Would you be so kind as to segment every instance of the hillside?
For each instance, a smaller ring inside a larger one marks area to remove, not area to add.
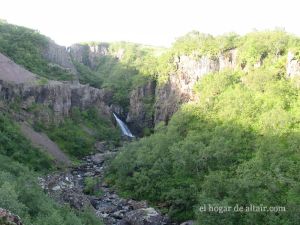
[[[26,70],[22,67],[16,64],[4,55],[0,54],[0,64],[1,62],[0,71],[0,76],[1,80],[11,82],[18,83],[22,83],[33,82],[36,80],[36,76],[32,73]]]
[[[123,195],[141,199],[146,199],[165,210],[173,219],[181,221],[193,219],[199,224],[296,224],[299,219],[299,175],[300,170],[299,157],[300,138],[299,89],[299,39],[289,35],[282,31],[254,32],[243,37],[231,35],[216,38],[196,33],[191,33],[177,41],[168,54],[169,67],[165,66],[156,94],[156,106],[160,110],[155,112],[155,130],[154,134],[137,142],[125,146],[112,163],[107,181],[118,189]],[[237,213],[232,210],[237,204],[245,210],[249,205],[270,207],[283,206],[286,211],[273,213],[264,211],[245,213]],[[209,205],[218,208],[215,212],[209,211]],[[167,127],[158,122],[165,121]],[[223,212],[231,206],[231,211]],[[207,211],[198,211],[204,207]]]
[[[4,208],[21,217],[24,224],[102,224],[102,220],[107,224],[179,224],[185,221],[196,224],[253,224],[296,225],[300,219],[300,177],[300,38],[281,30],[257,31],[241,36],[231,33],[220,36],[214,36],[193,31],[178,39],[171,48],[166,49],[125,42],[106,43],[100,42],[78,43],[68,47],[59,46],[39,32],[0,21],[0,130],[2,134],[0,142],[0,208]],[[123,140],[117,127],[113,114],[117,114],[129,127],[138,138],[129,142]],[[233,212],[234,206],[240,206],[244,210],[250,206],[259,207],[258,211],[244,212]],[[54,162],[63,162],[64,168]]]

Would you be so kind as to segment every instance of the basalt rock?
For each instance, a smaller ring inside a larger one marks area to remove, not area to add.
[[[32,116],[44,122],[57,122],[70,115],[72,109],[76,107],[83,110],[94,105],[105,117],[110,118],[111,116],[111,112],[106,94],[107,93],[103,90],[76,83],[61,82],[55,81],[50,81],[46,84],[41,85],[35,84],[15,84],[3,81],[0,81],[0,99],[7,103],[18,102],[23,110],[28,113],[28,116]]]
[[[51,40],[50,39],[47,43],[46,47],[47,48],[43,49],[43,55],[46,60],[55,65],[60,67],[68,71],[72,74],[75,75],[77,72],[75,67],[67,50],[66,47],[58,45],[53,41]]]
[[[190,221],[186,221],[180,224],[181,225],[194,225],[195,223],[195,221],[189,220]]]
[[[82,164],[65,172],[51,174],[47,176],[39,178],[39,184],[53,199],[62,204],[68,204],[72,207],[81,210],[87,207],[92,207],[96,215],[101,218],[106,225],[154,225],[175,224],[169,222],[168,218],[153,208],[150,209],[146,201],[137,201],[130,199],[125,199],[120,196],[104,182],[104,172],[110,157],[115,155],[115,152],[107,150],[103,153],[99,153],[85,157]],[[92,195],[87,195],[84,190],[85,188],[85,181],[86,177],[98,181],[93,188],[102,194],[96,196]]]
[[[148,83],[143,86],[137,88],[132,91],[130,97],[130,102],[129,113],[128,113],[126,121],[132,129],[134,133],[135,133],[139,134],[143,132],[143,128],[153,128],[154,126],[153,121],[154,113],[153,109],[155,92],[155,86],[156,86],[154,81],[149,81]]]
[[[182,55],[175,58],[174,62],[176,69],[176,71],[169,75],[169,77],[166,83],[162,85],[158,85],[156,89],[155,116],[154,121],[156,125],[160,121],[168,122],[170,118],[178,109],[180,105],[186,102],[193,100],[195,96],[193,92],[193,88],[196,82],[204,76],[210,73],[220,71],[226,69],[232,69],[236,68],[237,64],[237,50],[233,49],[215,58],[211,58],[207,56],[203,56],[198,59],[191,58],[190,56]]]
[[[89,45],[81,44],[75,44],[69,47],[68,50],[70,54],[74,61],[81,63],[93,69],[97,66],[99,61],[99,57],[105,56],[108,55],[108,44],[104,43],[100,43],[102,44]]]
[[[125,218],[124,219],[123,224],[134,225],[163,225],[168,224],[168,220],[154,209],[152,208],[143,208],[135,210],[134,210],[126,214]]]
[[[103,89],[98,89],[87,85],[83,85],[78,82],[72,82],[46,81],[39,80],[37,76],[18,65],[5,56],[0,54],[0,101],[7,104],[17,103],[23,111],[24,115],[46,122],[55,122],[60,121],[65,117],[69,116],[72,109],[76,107],[83,110],[93,106],[97,108],[102,115],[111,118],[112,107],[116,108],[116,106],[111,106],[111,93]],[[59,54],[66,54],[64,53],[56,53]]]

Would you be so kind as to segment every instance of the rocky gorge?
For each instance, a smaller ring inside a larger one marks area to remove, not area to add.
[[[102,221],[107,225],[162,225],[181,224],[188,225],[212,219],[210,215],[199,214],[195,209],[205,201],[210,202],[212,198],[217,202],[228,195],[235,201],[234,191],[242,184],[253,184],[252,180],[265,178],[261,175],[256,178],[244,176],[236,178],[236,168],[252,160],[256,163],[254,156],[261,157],[259,145],[265,143],[261,148],[268,156],[260,160],[272,161],[275,166],[261,171],[282,171],[275,165],[280,165],[281,155],[273,159],[273,153],[267,147],[280,137],[288,136],[286,147],[280,148],[283,144],[278,143],[278,152],[283,152],[291,144],[290,152],[296,152],[298,143],[298,133],[292,133],[292,129],[298,126],[299,86],[300,65],[299,52],[290,50],[288,46],[274,52],[274,45],[262,43],[266,47],[259,51],[252,51],[253,41],[250,47],[239,42],[215,49],[218,38],[192,33],[192,43],[189,35],[186,42],[170,50],[128,43],[111,44],[94,42],[63,47],[44,37],[40,48],[35,45],[39,42],[34,39],[28,59],[23,51],[9,51],[0,53],[0,118],[2,122],[0,143],[4,146],[0,152],[4,173],[0,175],[7,183],[0,186],[3,200],[8,195],[17,208],[10,208],[9,204],[0,206],[18,214],[26,221],[38,221],[39,211],[51,212],[40,208],[30,215],[30,195],[24,195],[28,190],[19,191],[24,181],[14,182],[15,164],[4,165],[5,158],[25,165],[32,174],[27,176],[38,182],[37,190],[51,202],[46,206],[54,212],[57,208],[74,214],[68,218],[59,215],[59,209],[51,220],[66,221],[89,209],[97,225]],[[10,222],[21,223],[18,217],[6,210],[0,210],[0,215]],[[243,202],[251,202],[251,198],[240,194]],[[126,140],[121,136],[117,124],[123,133],[130,134]],[[271,129],[277,132],[273,141],[269,136]],[[286,167],[294,165],[292,160],[284,162]],[[278,179],[271,174],[265,174],[273,178],[275,186]],[[289,195],[295,195],[297,188],[291,189]],[[223,184],[228,181],[228,190],[223,190]],[[209,49],[202,48],[208,39]],[[247,53],[242,58],[240,48]],[[201,44],[194,46],[193,38]],[[194,49],[186,48],[191,42]],[[284,192],[279,198],[287,199]],[[89,223],[78,220],[80,225]],[[134,143],[126,143],[131,137]],[[207,191],[216,188],[216,193]],[[239,124],[246,124],[246,129]],[[291,171],[290,180],[294,179]],[[272,189],[269,196],[273,195]]]
[[[61,204],[68,204],[79,211],[85,208],[92,208],[97,217],[103,220],[106,225],[176,225],[163,215],[157,210],[149,206],[146,201],[137,201],[130,199],[126,199],[121,197],[105,183],[104,179],[105,169],[109,162],[117,153],[117,149],[111,149],[104,143],[98,143],[97,153],[84,158],[79,166],[73,167],[66,171],[47,175],[47,176],[39,178],[39,183],[44,190],[54,199]],[[92,188],[97,191],[97,195],[85,194],[85,179],[93,179],[97,181]]]
[[[61,84],[50,82],[49,85],[45,85],[43,89],[51,89],[55,88],[66,93],[73,93],[72,102],[65,100],[58,100],[53,105],[57,114],[68,114],[68,109],[74,105],[82,107],[93,104],[97,98],[97,104],[101,107],[106,115],[110,112],[114,111],[120,114],[129,124],[136,134],[142,134],[143,128],[152,128],[157,124],[162,121],[166,123],[178,109],[181,104],[194,100],[195,96],[193,88],[196,82],[200,80],[205,75],[229,69],[234,70],[238,69],[248,70],[249,65],[245,66],[238,59],[239,54],[238,49],[234,49],[228,50],[220,54],[215,57],[205,56],[178,55],[173,58],[172,64],[175,69],[168,74],[167,80],[163,83],[159,83],[151,79],[146,83],[134,88],[129,95],[129,105],[127,110],[121,106],[112,104],[113,93],[104,89],[99,90],[89,86],[79,84],[75,64],[79,63],[88,67],[92,70],[96,69],[101,70],[101,64],[99,68],[99,62],[106,57],[110,57],[118,61],[122,60],[126,50],[121,47],[111,53],[109,43],[94,43],[90,45],[84,44],[75,44],[67,48],[57,45],[51,40],[43,52],[43,56],[51,63],[66,69],[74,75],[74,82]],[[286,72],[289,78],[299,77],[300,72],[299,60],[296,59],[294,53],[290,51],[286,60]],[[263,60],[260,60],[253,65],[256,68],[263,65]],[[83,102],[77,101],[74,99],[84,99]],[[63,103],[59,105],[58,101]]]

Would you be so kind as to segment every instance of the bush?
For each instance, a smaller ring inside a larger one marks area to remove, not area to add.
[[[20,128],[7,116],[1,113],[0,114],[0,154],[10,157],[14,160],[24,164],[30,168],[34,170],[44,171],[48,171],[52,169],[52,161],[49,156],[46,155],[36,148],[31,146],[30,142],[21,135]]]
[[[47,163],[47,157],[37,149],[33,148],[24,137],[20,135],[18,128],[7,116],[1,115],[1,135],[2,139],[0,144],[1,148],[0,155],[0,208],[4,208],[10,210],[11,212],[20,216],[24,224],[45,225],[59,224],[64,225],[80,225],[84,224],[99,225],[103,223],[87,210],[84,212],[74,212],[69,208],[56,203],[46,195],[37,183],[37,177],[43,175],[42,173],[49,171],[52,167],[50,163]]]
[[[69,155],[75,158],[80,159],[94,151],[94,143],[98,140],[107,140],[112,142],[117,145],[119,141],[119,133],[116,128],[112,125],[110,121],[106,119],[101,117],[99,113],[95,108],[91,108],[85,111],[82,111],[75,107],[72,112],[71,118],[68,118],[59,124],[53,124],[47,127],[40,124],[35,126],[41,129],[47,133],[49,137],[59,145],[59,147]]]
[[[84,185],[85,185],[84,189],[84,193],[88,194],[89,195],[94,195],[98,197],[100,197],[102,194],[102,192],[100,188],[100,182],[99,178],[87,177],[86,177],[84,181]]]
[[[298,116],[299,112],[299,91],[292,82],[278,75],[278,70],[270,68],[246,72],[241,72],[226,71],[206,76],[195,89],[200,95],[199,101],[183,105],[179,111],[172,117],[167,127],[155,129],[155,133],[136,142],[126,145],[112,162],[108,175],[107,182],[114,186],[125,196],[137,199],[146,199],[154,204],[164,206],[164,210],[175,220],[182,221],[196,218],[198,224],[296,224],[299,217],[299,202],[297,197],[299,182],[297,175],[300,171],[300,167],[298,149],[300,129]],[[198,208],[206,204],[212,204],[216,206],[234,206],[238,204],[242,206],[256,205],[273,206],[284,206],[287,212],[227,213],[199,212]]]
[[[29,29],[24,27],[8,24],[6,22],[0,21],[0,52],[11,58],[14,62],[25,67],[25,68],[34,73],[43,77],[54,80],[71,80],[74,76],[64,69],[58,66],[53,66],[46,61],[43,57],[42,53],[45,48],[47,44],[50,40],[46,37],[42,35],[37,31]]]

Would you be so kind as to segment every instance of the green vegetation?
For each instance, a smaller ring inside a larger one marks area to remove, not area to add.
[[[134,142],[126,144],[112,163],[108,172],[107,182],[114,186],[124,196],[137,199],[146,199],[170,215],[174,220],[181,221],[192,219],[203,225],[228,224],[237,225],[250,224],[291,225],[298,224],[300,220],[300,176],[300,93],[299,88],[294,81],[286,79],[285,69],[287,53],[291,50],[294,54],[296,59],[300,59],[300,39],[278,29],[273,31],[253,32],[242,37],[232,33],[217,37],[193,31],[178,39],[170,49],[165,50],[124,42],[108,44],[108,54],[95,59],[93,66],[88,55],[88,48],[99,43],[86,43],[82,63],[74,62],[79,74],[80,82],[109,90],[112,95],[111,103],[118,104],[128,111],[130,91],[150,80],[155,80],[159,84],[166,82],[171,74],[177,70],[175,61],[183,54],[197,60],[204,56],[213,59],[233,49],[237,49],[238,61],[235,70],[228,70],[207,75],[195,85],[194,90],[197,101],[183,105],[166,126],[158,123],[152,136],[147,128],[143,133],[151,135]],[[0,206],[20,215],[26,224],[100,224],[89,211],[79,213],[58,205],[48,198],[40,189],[35,181],[37,176],[52,169],[51,159],[34,148],[21,136],[17,126],[6,116],[0,115]],[[75,158],[79,158],[93,151],[93,145],[96,140],[109,140],[117,145],[119,141],[119,135],[109,122],[99,116],[98,111],[92,108],[86,111],[73,110],[70,118],[59,124],[47,126],[36,123],[35,127],[46,132],[64,151]],[[32,30],[7,24],[0,20],[0,51],[31,71],[46,78],[68,80],[71,76],[61,68],[47,63],[41,55],[49,39]],[[199,208],[209,204],[217,207],[261,205],[268,207],[279,206],[286,208],[284,212],[262,212],[240,213],[231,211],[226,213],[208,212],[200,212]],[[86,178],[84,191],[88,194],[101,195],[97,190],[98,179]],[[144,98],[148,113],[153,114],[154,98]],[[38,114],[42,106],[33,105],[30,111]],[[17,100],[9,106],[16,111],[20,108]],[[41,80],[39,84],[45,84],[47,80]]]
[[[73,61],[74,66],[75,64],[76,69],[80,75],[79,78],[80,83],[86,84],[90,84],[92,86],[97,88],[101,88],[102,84],[102,81],[99,75],[89,67],[83,64],[79,63],[75,61]]]
[[[50,158],[43,153],[38,149],[31,146],[30,142],[21,135],[19,127],[15,124],[6,116],[0,113],[0,155],[8,157],[15,161],[23,164],[32,170],[37,171],[47,171],[52,169],[52,162]]]
[[[42,52],[46,47],[49,39],[38,32],[24,27],[8,24],[6,22],[0,21],[0,52],[11,58],[14,62],[23,66],[30,71],[36,74],[49,79],[56,80],[71,80],[73,76],[69,72],[62,68],[58,66],[48,63],[42,56]]]
[[[203,56],[216,57],[220,53],[230,50],[237,47],[237,45],[239,38],[238,34],[233,33],[229,33],[221,36],[215,37],[211,35],[202,33],[195,31],[189,33],[184,36],[177,39],[173,46],[173,50],[174,54],[181,55],[183,54],[188,55]]]
[[[196,31],[191,32],[177,39],[173,46],[162,54],[157,61],[157,70],[159,75],[157,78],[159,84],[164,84],[167,80],[170,73],[176,72],[176,67],[174,62],[175,58],[181,55],[186,55],[196,60],[204,56],[213,59],[217,57],[221,54],[226,54],[229,50],[236,49],[238,50],[238,67],[244,68],[253,69],[255,65],[262,64],[272,65],[273,63],[286,62],[286,56],[288,51],[290,50],[295,54],[295,58],[300,59],[300,39],[283,31],[283,30],[278,29],[271,31],[270,30],[264,31],[255,31],[246,35],[241,37],[234,33],[230,33],[220,36],[214,36],[207,34],[200,33]]]
[[[132,89],[142,85],[150,79],[154,79],[158,74],[156,67],[158,58],[155,55],[158,49],[151,47],[131,43],[119,42],[106,45],[109,54],[95,59],[95,66],[91,64],[89,57],[89,47],[101,43],[87,43],[83,44],[83,58],[82,63],[77,62],[73,59],[73,63],[78,71],[78,77],[80,82],[98,88],[105,88],[112,92],[112,103],[118,104],[126,109],[129,105],[129,94]],[[47,47],[50,39],[42,35],[38,32],[24,27],[9,24],[0,20],[0,52],[11,58],[15,62],[23,66],[30,71],[44,78],[55,80],[71,80],[75,77],[69,71],[57,65],[50,63],[43,57],[43,53]],[[46,80],[42,80],[38,83],[45,84]]]
[[[102,190],[100,188],[100,179],[97,177],[86,177],[84,181],[85,188],[84,189],[84,193],[88,194],[89,195],[93,195],[99,197],[103,194]]]
[[[300,135],[300,91],[292,81],[286,79],[281,67],[275,64],[248,72],[238,71],[228,71],[207,75],[195,86],[195,92],[199,94],[199,101],[184,105],[171,119],[167,127],[158,124],[155,134],[123,147],[119,154],[112,162],[107,181],[114,186],[125,196],[141,199],[146,199],[157,205],[163,205],[165,210],[173,219],[181,221],[193,218],[198,220],[198,224],[296,224],[300,217],[299,209],[300,205],[299,197],[300,183],[299,177],[300,169],[299,157]],[[227,213],[199,212],[199,207],[209,204],[216,206],[236,206],[263,205],[268,207],[273,206],[284,206],[287,212],[265,212],[237,213],[232,211]]]
[[[56,224],[67,225],[84,225],[88,224],[95,225],[99,225],[103,224],[93,214],[88,208],[83,212],[74,211],[65,206],[61,206],[48,197],[42,190],[37,183],[37,177],[48,171],[53,169],[51,159],[39,150],[31,146],[27,140],[21,134],[19,128],[7,115],[0,114],[0,171],[0,207],[7,209],[21,217],[24,224],[45,225],[52,225]]]
[[[45,131],[49,137],[59,145],[59,147],[69,155],[75,158],[80,159],[94,151],[94,143],[98,140],[105,140],[110,141],[114,144],[118,144],[119,140],[119,131],[112,125],[110,121],[101,117],[99,112],[95,108],[91,108],[85,111],[82,111],[77,108],[74,108],[71,114],[71,117],[66,119],[62,122],[58,124],[52,124],[48,126],[38,123],[35,124],[35,129]]]
[[[154,54],[158,50],[154,48],[126,42],[119,42],[110,44],[100,43],[84,43],[83,46],[88,52],[88,46],[93,46],[98,45],[105,46],[108,50],[108,54],[97,58],[94,63],[96,66],[92,67],[87,53],[87,55],[83,57],[83,64],[73,61],[79,73],[79,78],[80,82],[89,84],[98,88],[104,88],[108,90],[112,93],[112,103],[120,105],[126,110],[129,105],[129,99],[130,91],[135,88],[144,84],[151,79],[155,79],[158,73],[156,67],[158,58]]]
[[[239,58],[242,64],[253,65],[264,60],[268,57],[272,59],[275,59],[286,54],[289,46],[289,41],[292,37],[285,32],[281,30],[277,30],[273,31],[253,32],[246,35],[240,40],[239,53]]]

